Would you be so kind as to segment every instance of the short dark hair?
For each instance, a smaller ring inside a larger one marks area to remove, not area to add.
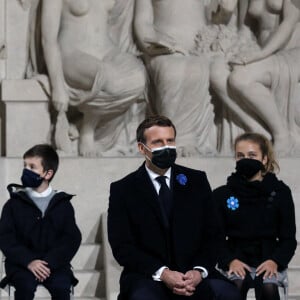
[[[176,138],[176,130],[175,126],[170,119],[164,116],[158,115],[153,115],[151,116],[150,116],[143,121],[141,122],[136,131],[136,136],[137,142],[145,143],[146,141],[144,133],[146,129],[147,129],[154,126],[167,127],[172,127],[174,130],[175,136]]]
[[[24,153],[23,158],[24,159],[31,157],[40,157],[42,165],[45,171],[52,170],[53,170],[53,175],[49,181],[51,181],[53,178],[58,168],[59,162],[59,157],[57,153],[53,147],[51,145],[47,144],[37,144],[28,150]]]

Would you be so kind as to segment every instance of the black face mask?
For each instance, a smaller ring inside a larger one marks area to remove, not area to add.
[[[239,175],[244,176],[246,179],[250,179],[259,172],[259,171],[264,170],[264,166],[261,161],[255,159],[243,158],[245,159],[238,160],[236,163],[236,170]]]
[[[156,166],[161,169],[166,169],[172,166],[175,162],[177,155],[175,146],[167,146],[151,149],[144,145],[148,150],[152,152],[152,157],[151,162]]]
[[[26,168],[24,168],[23,171],[21,178],[22,185],[25,187],[37,188],[38,187],[41,185],[44,179],[44,178],[40,176],[40,175]]]

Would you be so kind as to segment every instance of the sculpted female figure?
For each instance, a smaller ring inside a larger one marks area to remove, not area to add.
[[[244,52],[232,59],[232,63],[242,65],[235,68],[229,79],[230,86],[242,101],[252,109],[256,115],[260,118],[272,135],[275,149],[281,155],[289,153],[295,145],[295,141],[299,138],[299,104],[294,101],[297,101],[295,92],[300,78],[299,66],[300,64],[300,30],[299,19],[300,11],[296,1],[290,0],[249,0],[248,14],[258,22],[257,37],[261,48],[256,51]]]
[[[108,122],[112,122],[119,116],[125,113],[134,101],[143,94],[145,83],[145,77],[143,65],[134,55],[123,52],[112,40],[109,34],[109,27],[108,22],[110,13],[115,4],[116,0],[43,0],[41,17],[42,27],[42,42],[46,64],[51,84],[53,105],[57,111],[67,111],[69,105],[74,105],[84,114],[80,132],[79,153],[84,156],[92,156],[99,155],[95,148],[95,133],[96,127],[113,135],[115,128],[108,128]],[[129,1],[120,4],[126,6]]]
[[[233,56],[242,51],[249,50],[256,50],[258,46],[255,38],[249,27],[245,25],[243,16],[245,8],[240,2],[245,1],[231,0],[213,0],[208,7],[207,14],[209,24],[197,33],[197,43],[196,54],[207,53],[210,58],[210,86],[214,96],[216,108],[217,119],[219,123],[218,146],[219,150],[225,153],[232,150],[230,146],[230,138],[242,129],[248,131],[256,131],[261,128],[247,108],[239,99],[235,100],[232,92],[228,86],[228,77],[230,76],[232,69],[229,63]]]
[[[178,130],[177,146],[179,151],[179,155],[188,156],[196,153],[209,154],[214,153],[216,146],[215,127],[213,121],[214,116],[209,93],[209,64],[204,54],[200,56],[190,55],[195,46],[195,37],[200,28],[206,25],[204,0],[136,0],[134,23],[134,28],[138,44],[145,55],[145,59],[151,83],[151,90],[153,94],[152,104],[154,111],[173,119]]]

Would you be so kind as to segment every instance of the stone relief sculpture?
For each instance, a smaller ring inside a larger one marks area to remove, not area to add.
[[[46,68],[50,79],[52,103],[58,114],[56,124],[56,145],[63,150],[70,151],[68,137],[70,130],[66,114],[70,106],[75,107],[83,114],[79,135],[79,154],[88,157],[101,156],[102,152],[113,146],[117,139],[126,121],[125,114],[139,98],[143,98],[146,79],[143,63],[132,54],[121,49],[122,47],[133,48],[129,37],[121,36],[129,33],[129,29],[112,37],[113,30],[117,31],[117,23],[110,24],[114,17],[119,22],[128,22],[126,18],[132,19],[134,1],[106,0],[75,0],[71,1],[63,0],[34,0],[32,10],[36,15],[40,6],[41,34],[42,47]],[[98,149],[94,138],[101,140],[102,148]],[[123,42],[122,46],[117,44],[117,40]],[[36,20],[34,26],[38,26]]]
[[[195,55],[199,55],[206,53],[210,61],[210,69],[209,73],[210,83],[210,88],[212,92],[216,115],[215,122],[218,123],[218,150],[229,154],[232,137],[236,136],[239,131],[244,130],[256,130],[258,125],[241,102],[235,99],[228,87],[228,78],[231,74],[232,68],[230,64],[231,59],[237,54],[248,49],[257,50],[258,46],[255,37],[248,27],[241,23],[238,17],[240,16],[242,7],[238,5],[238,0],[232,0],[222,1],[214,0],[206,7],[208,22],[207,26],[203,27],[196,35],[196,42]],[[228,127],[226,131],[225,127]]]
[[[276,152],[282,155],[299,152],[299,144],[300,110],[299,105],[300,57],[300,25],[299,20],[300,10],[299,1],[285,0],[250,0],[249,4],[245,1],[242,5],[247,5],[249,17],[257,21],[258,24],[256,33],[260,48],[255,51],[245,51],[237,55],[232,59],[232,63],[241,66],[236,66],[229,79],[229,84],[238,96],[240,100],[250,107],[260,121],[270,133],[273,139]]]
[[[198,31],[206,25],[205,10],[205,1],[201,0],[136,0],[134,23],[134,31],[137,38],[137,44],[143,52],[151,84],[150,88],[151,94],[151,105],[154,112],[166,115],[175,121],[178,132],[178,138],[177,143],[179,155],[184,156],[216,154],[216,129],[214,123],[214,115],[209,92],[209,64],[205,54],[196,56],[192,52],[195,47],[195,38]]]
[[[6,48],[4,43],[2,43],[4,44],[0,43],[0,59],[4,59],[6,56],[5,52]]]
[[[71,141],[79,137],[79,154],[88,157],[100,156],[109,149],[114,149],[115,153],[125,155],[135,154],[128,146],[135,138],[130,124],[145,114],[145,107],[137,100],[145,98],[145,87],[146,81],[150,100],[148,109],[150,113],[164,114],[175,120],[178,130],[178,154],[182,156],[230,154],[231,137],[242,131],[248,130],[262,132],[272,137],[277,151],[282,155],[299,152],[300,107],[296,98],[300,95],[299,78],[300,51],[299,18],[300,5],[297,0],[95,0],[18,0],[25,9],[30,6],[30,62],[27,76],[37,78],[51,97],[53,106],[58,115],[54,118],[55,130],[55,142],[58,148],[68,153],[77,152],[77,143]],[[142,54],[144,65],[137,57]],[[149,78],[149,83],[146,79],[145,65]],[[119,140],[123,146],[117,147]]]

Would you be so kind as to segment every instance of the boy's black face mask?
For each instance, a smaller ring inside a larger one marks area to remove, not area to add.
[[[245,158],[238,160],[236,163],[236,170],[238,174],[246,178],[246,179],[250,179],[258,173],[259,171],[264,170],[264,166],[261,161],[254,159]]]
[[[42,183],[44,179],[43,177],[42,177],[38,174],[26,168],[24,168],[23,171],[21,178],[22,185],[25,187],[35,188],[39,187]]]

